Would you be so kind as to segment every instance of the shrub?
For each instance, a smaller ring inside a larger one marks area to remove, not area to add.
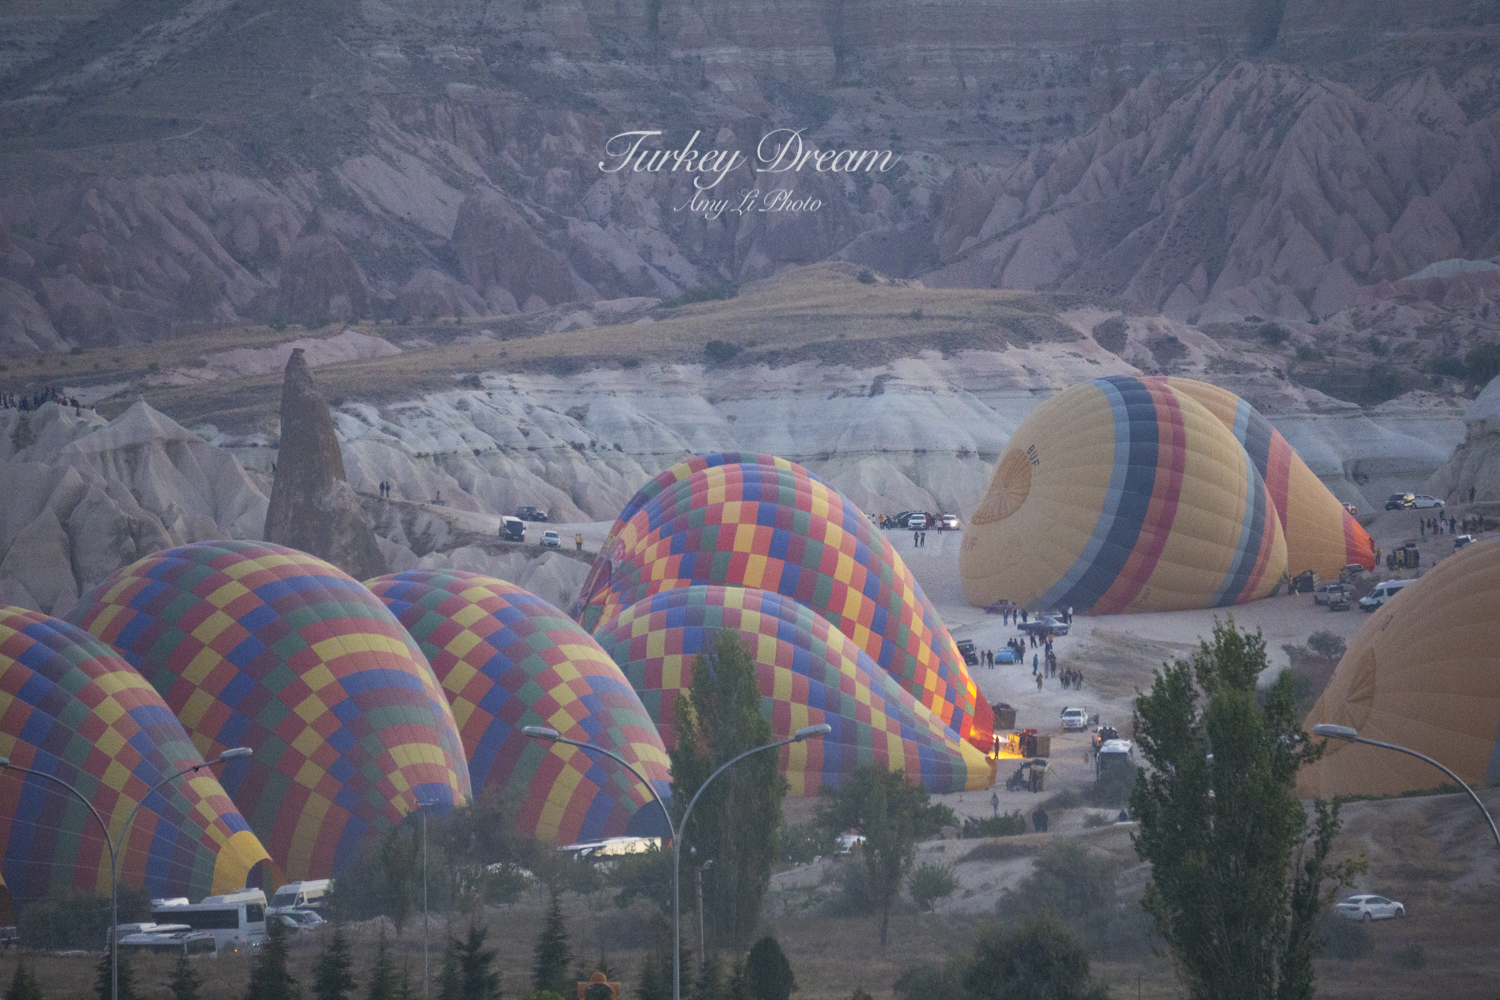
[[[857,281],[863,284],[872,285],[876,283],[876,278],[872,271],[868,269],[862,269],[857,276]]]
[[[483,384],[480,376],[476,373],[471,373],[460,378],[459,384],[463,387],[475,390],[479,390],[483,388]]]
[[[897,1000],[930,1000],[963,996],[962,967],[954,960],[943,966],[926,963],[907,969],[893,984],[893,992]]]
[[[739,346],[720,340],[711,340],[704,346],[705,354],[712,363],[724,363],[733,358],[740,350]]]
[[[1032,874],[1002,903],[1002,910],[1022,917],[1054,911],[1070,924],[1100,913],[1114,909],[1116,900],[1115,865],[1111,860],[1091,854],[1075,842],[1068,841],[1050,846],[1037,857]]]
[[[1094,326],[1091,332],[1093,337],[1100,347],[1112,353],[1119,354],[1124,348],[1128,340],[1128,327],[1124,316],[1114,316]]]
[[[961,980],[971,996],[978,1000],[1018,997],[1045,997],[1051,1000],[1083,1000],[1087,997],[1108,995],[1101,986],[1091,984],[1089,955],[1067,926],[1052,915],[1042,915],[1008,932],[993,924],[982,931],[973,962]]]
[[[31,949],[56,950],[96,950],[104,947],[110,926],[110,902],[108,898],[84,894],[71,894],[67,896],[49,898],[32,903],[20,912],[18,923],[20,946]],[[122,924],[149,919],[150,901],[146,891],[121,884],[119,888],[119,917]]]
[[[1028,829],[1026,820],[1020,809],[1007,814],[978,819],[966,819],[961,832],[963,838],[998,837],[1011,836],[1026,833]]]
[[[1274,322],[1269,322],[1262,325],[1257,332],[1261,339],[1270,346],[1277,347],[1286,342],[1290,336],[1287,331]]]
[[[1388,351],[1387,345],[1375,335],[1373,333],[1367,337],[1366,345],[1369,351],[1376,356],[1385,356]]]
[[[1426,366],[1429,373],[1436,375],[1459,379],[1465,379],[1468,374],[1468,368],[1464,360],[1459,357],[1443,357],[1430,360]]]
[[[1307,645],[1314,653],[1327,659],[1336,660],[1342,657],[1346,650],[1346,644],[1344,639],[1330,632],[1320,631],[1311,635],[1308,640]]]
[[[825,826],[816,822],[809,822],[804,824],[783,826],[778,836],[784,860],[796,864],[808,863],[819,857],[832,855],[834,847],[834,836]]]
[[[1296,350],[1296,359],[1300,362],[1314,362],[1324,360],[1326,356],[1322,350],[1312,345],[1303,344],[1298,346]]]
[[[1500,374],[1500,345],[1492,344],[1485,344],[1470,350],[1464,358],[1469,379],[1478,385],[1483,386]]]
[[[925,862],[915,868],[908,877],[908,888],[919,909],[928,910],[934,909],[936,901],[952,895],[960,886],[952,867],[936,862]]]

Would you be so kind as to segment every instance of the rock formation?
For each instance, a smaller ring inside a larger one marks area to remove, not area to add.
[[[1425,491],[1451,504],[1468,502],[1470,487],[1474,488],[1476,501],[1500,501],[1500,377],[1490,382],[1464,413],[1465,439],[1454,450],[1450,458],[1424,485]]]
[[[304,358],[304,350],[294,349],[287,363],[281,401],[281,441],[270,502],[266,513],[264,539],[304,551],[333,563],[360,581],[388,572],[388,565],[362,512],[358,495],[346,480],[342,456],[329,408],[316,389]]]
[[[209,444],[139,401],[110,423],[93,413],[49,402],[35,411],[0,410],[0,482],[4,482],[4,500],[0,504],[0,602],[64,615],[81,593],[121,566],[160,549],[211,538],[259,538],[267,501],[258,484],[228,452]]]

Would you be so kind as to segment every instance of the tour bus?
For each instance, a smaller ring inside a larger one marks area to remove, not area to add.
[[[274,915],[292,909],[305,909],[312,910],[322,916],[326,914],[327,898],[333,880],[327,879],[317,879],[289,883],[277,889],[272,898],[267,912]]]
[[[264,941],[266,933],[265,917],[266,899],[264,892],[258,889],[249,889],[234,893],[206,897],[200,904],[189,904],[179,899],[153,901],[153,916],[157,922],[186,926],[187,931],[212,933],[217,952],[229,954],[257,950]]]

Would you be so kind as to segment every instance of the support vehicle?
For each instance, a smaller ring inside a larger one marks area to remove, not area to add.
[[[176,899],[153,901],[153,917],[157,923],[184,925],[190,931],[208,932],[212,935],[218,952],[227,954],[256,951],[264,941],[266,932],[265,918],[266,900],[264,892],[258,889],[247,889],[239,892],[206,897],[201,903],[191,904]]]

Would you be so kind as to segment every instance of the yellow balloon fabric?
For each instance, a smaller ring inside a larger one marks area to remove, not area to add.
[[[1216,416],[1244,446],[1271,492],[1286,540],[1288,573],[1294,576],[1308,569],[1323,577],[1336,577],[1344,566],[1356,562],[1368,570],[1374,568],[1373,543],[1370,537],[1267,419],[1236,394],[1206,382],[1175,377],[1156,377],[1145,381],[1164,383],[1178,393],[1190,396]]]
[[[1269,491],[1245,450],[1226,427],[1200,403],[1154,380],[1113,376],[1073,386],[1043,404],[1017,428],[1003,452],[985,497],[970,519],[960,551],[960,577],[968,601],[980,607],[1004,598],[1034,609],[1072,606],[1078,611],[1103,614],[1221,607],[1270,596],[1286,577],[1286,547]]]
[[[1467,546],[1397,593],[1364,623],[1303,725],[1308,732],[1320,722],[1352,727],[1362,736],[1404,746],[1438,760],[1470,784],[1500,783],[1500,540],[1486,540]],[[1449,780],[1437,769],[1403,753],[1330,739],[1324,759],[1301,770],[1297,789],[1302,797],[1330,798],[1340,795],[1384,795],[1431,788]]]

